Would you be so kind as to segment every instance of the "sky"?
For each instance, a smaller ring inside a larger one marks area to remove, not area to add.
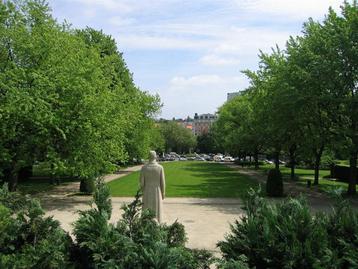
[[[163,106],[161,112],[158,116],[167,119],[193,117],[194,113],[214,113],[226,101],[227,93],[243,90],[249,85],[248,79],[240,72],[247,69],[256,70],[259,62],[259,51],[269,52],[276,44],[283,48],[289,37],[299,35],[302,29],[302,24],[310,17],[319,21],[327,14],[329,6],[338,11],[343,1],[331,0],[171,0],[49,0],[55,18],[60,22],[67,21],[77,28],[91,27],[105,32],[114,38],[130,70],[133,74],[134,81],[139,88],[152,94],[159,94]]]

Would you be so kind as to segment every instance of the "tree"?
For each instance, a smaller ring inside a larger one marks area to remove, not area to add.
[[[209,132],[201,135],[197,136],[197,151],[201,153],[211,153],[218,152],[220,151],[218,147],[214,132],[211,129]]]
[[[258,167],[258,155],[262,148],[264,139],[261,125],[257,124],[257,114],[253,107],[252,96],[248,91],[232,99],[224,104],[219,110],[219,116],[215,126],[218,131],[217,136],[223,140],[223,146],[226,152],[236,155],[242,155],[246,156],[248,154],[254,156],[255,162],[255,166]]]
[[[189,152],[196,147],[196,142],[197,144],[196,138],[192,132],[192,131],[180,125],[174,121],[168,121],[160,123],[160,129],[165,141],[165,151],[168,152],[174,151],[178,153],[182,153]]]
[[[357,62],[358,56],[357,43],[358,23],[357,2],[353,1],[352,5],[345,1],[342,7],[342,16],[338,16],[331,8],[322,24],[311,20],[304,24],[303,32],[304,36],[299,38],[297,42],[290,42],[289,47],[290,58],[298,68],[299,74],[294,80],[300,83],[302,91],[301,95],[307,105],[306,116],[307,121],[305,133],[309,144],[313,145],[315,156],[315,184],[318,184],[318,175],[320,159],[326,146],[345,137],[350,149],[350,161],[351,173],[348,193],[353,195],[356,191],[355,184],[358,146],[357,85]]]
[[[344,113],[341,122],[340,120],[341,135],[346,137],[349,146],[350,176],[348,190],[348,194],[352,195],[356,193],[357,164],[358,146],[358,11],[358,2],[355,0],[350,3],[346,0],[342,7],[342,15],[338,16],[331,8],[323,24],[323,32],[329,45],[329,49],[325,55],[331,64],[331,79],[335,85],[331,95],[337,102],[336,106],[342,109]]]
[[[133,156],[139,156],[149,149],[151,130],[154,126],[153,116],[160,108],[159,98],[139,90],[134,84],[130,73],[112,38],[98,31],[89,28],[81,31],[75,31],[65,24],[60,25],[52,18],[48,5],[42,0],[13,1],[0,2],[0,105],[1,128],[0,135],[0,162],[3,173],[10,182],[10,189],[16,189],[18,171],[23,167],[30,166],[36,161],[47,161],[53,169],[52,174],[64,173],[81,178],[93,178],[115,169],[117,162],[124,161]]]

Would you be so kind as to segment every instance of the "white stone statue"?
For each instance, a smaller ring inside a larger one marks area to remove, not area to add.
[[[162,202],[165,197],[165,179],[164,170],[162,166],[157,163],[156,158],[156,151],[150,151],[149,159],[149,163],[143,166],[141,170],[140,179],[140,183],[143,193],[143,209],[150,209],[155,212],[156,218],[159,223],[163,222],[162,221],[163,213],[163,202]]]

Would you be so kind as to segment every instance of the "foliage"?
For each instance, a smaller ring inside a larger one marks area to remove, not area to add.
[[[80,192],[87,193],[89,194],[94,192],[95,188],[95,180],[92,178],[82,178],[80,182]]]
[[[272,204],[260,197],[258,192],[252,190],[249,194],[246,204],[247,215],[241,218],[241,222],[237,221],[231,227],[231,234],[227,235],[224,241],[218,243],[225,260],[241,260],[243,254],[247,257],[249,265],[258,269],[265,268],[355,268],[358,252],[356,247],[357,243],[358,213],[351,208],[347,202],[340,202],[332,214],[322,213],[314,214],[310,211],[306,200],[302,198],[296,199],[289,198],[282,202]]]
[[[211,153],[220,152],[221,150],[217,135],[215,133],[215,127],[212,127],[209,131],[209,133],[197,136],[197,146],[196,151],[202,153]]]
[[[141,200],[141,193],[137,192],[134,201],[129,204],[125,204],[122,208],[124,212],[121,219],[114,225],[108,222],[110,215],[109,213],[111,208],[108,188],[106,185],[99,182],[94,197],[94,201],[95,205],[92,209],[80,212],[80,217],[74,224],[74,233],[78,246],[78,251],[81,258],[79,264],[82,264],[83,268],[134,268],[194,268],[208,268],[211,263],[211,254],[205,251],[193,250],[185,248],[186,235],[183,225],[176,222],[168,226],[164,225],[160,225],[155,221],[153,213],[146,210],[141,212],[142,205]]]
[[[0,190],[0,268],[66,268],[70,266],[70,252],[73,244],[70,236],[61,229],[59,222],[52,219],[52,217],[45,217],[45,213],[37,200],[32,199],[9,192],[6,185]]]
[[[222,145],[227,152],[237,155],[250,155],[255,157],[260,153],[274,153],[277,170],[279,166],[279,156],[283,153],[289,160],[291,171],[291,179],[295,178],[295,168],[298,159],[311,162],[315,170],[314,184],[319,184],[319,171],[322,164],[326,167],[336,156],[349,156],[350,164],[350,171],[348,189],[349,194],[356,194],[356,184],[358,145],[358,94],[357,90],[358,80],[357,72],[358,54],[358,4],[356,0],[343,2],[340,15],[331,8],[322,23],[310,19],[302,25],[302,36],[292,37],[288,40],[284,49],[277,47],[273,48],[271,53],[260,52],[259,56],[260,60],[258,70],[254,72],[249,70],[243,71],[250,80],[250,86],[238,96],[227,102],[219,109],[219,116],[216,125],[216,136],[223,139]],[[324,153],[333,151],[333,156],[329,157]]]
[[[214,125],[215,134],[217,138],[222,140],[222,146],[224,147],[225,151],[233,155],[243,155],[245,156],[249,154],[254,155],[258,162],[258,154],[262,147],[264,138],[263,133],[261,129],[262,125],[260,124],[256,124],[258,119],[258,115],[255,111],[249,95],[242,94],[225,103],[219,110],[219,116],[217,121]]]
[[[227,261],[223,260],[220,261],[217,266],[218,269],[249,269],[249,267],[247,263],[246,264],[247,258],[243,255],[238,258],[240,258],[239,260],[235,260],[231,259]]]
[[[139,158],[148,152],[152,142],[153,117],[160,108],[159,96],[153,96],[141,91],[135,86],[131,75],[113,38],[103,33],[89,28],[82,30],[74,30],[67,23],[59,24],[52,16],[48,4],[42,0],[0,1],[0,86],[1,90],[0,101],[0,169],[3,176],[10,184],[10,189],[15,190],[19,171],[24,167],[32,166],[36,162],[45,162],[49,164],[51,175],[66,175],[84,178],[93,178],[113,170],[118,162],[123,162],[134,157]]]
[[[266,192],[268,196],[279,197],[283,196],[283,180],[282,175],[280,171],[276,169],[270,169],[268,173],[266,185]]]
[[[174,121],[167,121],[165,122],[161,122],[159,126],[163,137],[165,141],[165,151],[168,152],[174,151],[175,152],[182,153],[189,152],[196,147],[197,142],[195,136],[192,131],[186,128]]]
[[[338,197],[333,213],[329,215],[328,220],[327,231],[329,236],[330,246],[334,251],[334,255],[336,259],[334,264],[335,268],[358,268],[358,259],[357,261],[358,253],[358,212],[353,209],[347,200],[344,200],[340,197]]]

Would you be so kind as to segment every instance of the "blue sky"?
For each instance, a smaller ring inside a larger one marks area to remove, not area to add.
[[[190,1],[184,0],[49,0],[54,15],[60,22],[66,20],[77,28],[91,27],[102,30],[114,37],[134,77],[135,83],[143,90],[160,95],[163,105],[161,117],[168,118],[193,116],[194,113],[213,113],[225,102],[227,93],[245,89],[248,85],[248,81],[240,71],[246,69],[256,70],[258,62],[257,55],[260,49],[267,52],[277,44],[282,47],[290,35],[299,35],[303,24],[309,17],[321,21],[331,5],[337,12],[342,1],[332,0],[195,0]]]

